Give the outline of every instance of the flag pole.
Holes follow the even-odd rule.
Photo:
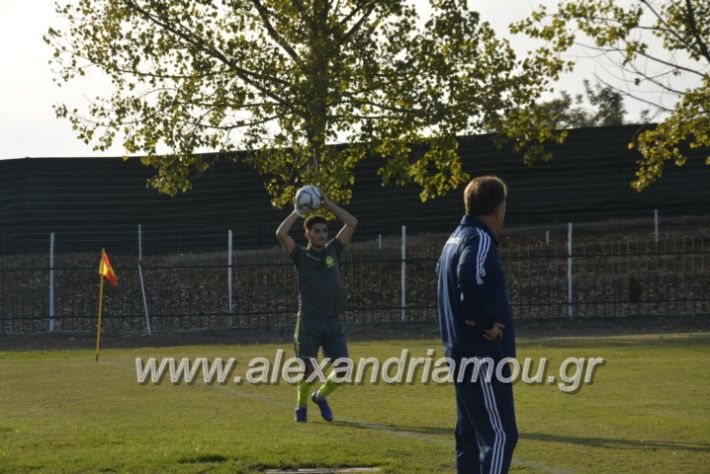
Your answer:
[[[96,362],[100,361],[99,360],[100,339],[102,322],[102,310],[104,279],[104,275],[100,273],[100,290],[99,294],[98,317],[97,331],[96,342]],[[103,254],[103,248],[102,250],[102,256]]]

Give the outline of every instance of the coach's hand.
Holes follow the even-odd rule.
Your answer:
[[[493,327],[489,330],[485,331],[483,337],[489,341],[493,341],[502,339],[503,335],[503,331],[506,326],[501,323],[495,323]]]

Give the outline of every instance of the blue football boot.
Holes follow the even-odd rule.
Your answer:
[[[316,404],[317,404],[320,409],[321,415],[324,420],[328,422],[333,421],[333,415],[328,403],[326,399],[318,399],[315,391],[311,396],[311,400]]]

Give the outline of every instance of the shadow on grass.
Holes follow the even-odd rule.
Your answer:
[[[337,420],[331,423],[337,426],[351,428],[369,430],[388,431],[408,434],[429,435],[449,435],[453,436],[454,430],[453,428],[444,428],[426,427],[408,426],[404,427],[392,425],[382,425],[365,422],[357,422]]]
[[[212,463],[221,463],[226,462],[230,459],[228,457],[217,454],[204,454],[200,455],[191,457],[184,457],[179,459],[177,463],[184,464],[189,464]]]
[[[528,440],[553,443],[575,444],[589,447],[623,449],[634,449],[643,448],[655,450],[659,449],[696,452],[710,452],[710,444],[694,443],[683,443],[667,441],[647,440],[636,440],[590,437],[581,437],[540,433],[520,433],[519,438],[523,440]],[[381,431],[388,431],[411,434],[422,435],[451,436],[453,443],[454,427],[446,428],[411,426],[379,425],[345,421],[334,421],[333,425],[359,429],[373,429]]]
[[[299,465],[276,463],[264,463],[258,462],[253,464],[249,464],[248,468],[256,471],[275,470],[291,471],[296,472],[300,469],[321,469],[328,470],[354,468],[366,468],[370,469],[378,467],[376,466],[359,466],[348,464],[341,464],[328,466],[324,466],[313,463],[304,463]],[[178,460],[178,464],[211,464],[222,463],[238,459],[216,454],[204,454],[196,456],[183,457]]]
[[[707,348],[710,339],[710,333],[699,333],[691,336],[671,336],[662,334],[637,337],[620,334],[616,336],[555,338],[551,337],[529,337],[521,338],[518,342],[518,346],[523,349],[548,348],[555,348],[564,349],[568,348],[579,349],[591,348],[596,349],[606,348],[615,349],[643,347],[644,348],[661,348],[676,347],[683,350],[695,347]]]
[[[655,450],[660,449],[684,451],[699,452],[710,452],[710,444],[673,442],[669,441],[616,439],[608,438],[566,436],[541,433],[521,433],[519,438],[527,440],[584,445],[582,446],[607,448],[624,449],[649,448]]]

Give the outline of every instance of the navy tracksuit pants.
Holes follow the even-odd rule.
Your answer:
[[[494,375],[489,382],[480,376],[476,382],[470,382],[470,371],[461,383],[455,382],[457,413],[457,423],[455,433],[457,474],[495,474],[508,472],[518,435],[514,411],[512,384],[500,382]],[[510,371],[506,368],[503,373],[507,377]]]

